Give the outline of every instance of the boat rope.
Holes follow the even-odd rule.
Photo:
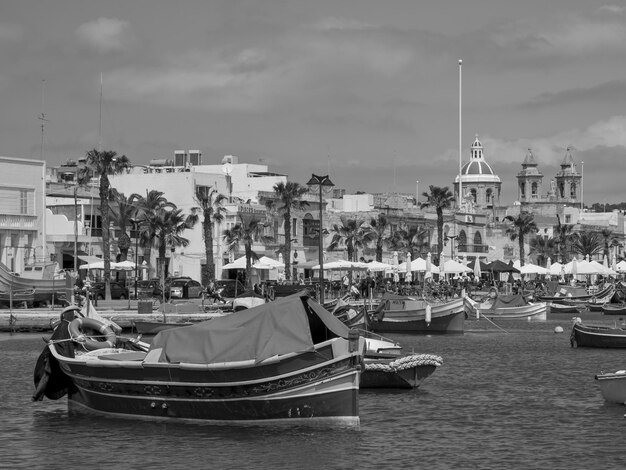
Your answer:
[[[481,318],[483,318],[485,319],[495,326],[499,329],[508,334],[509,332],[492,321],[492,320],[485,316],[481,314],[480,313]]]
[[[439,356],[428,354],[415,354],[411,355],[405,356],[388,363],[365,363],[365,370],[374,371],[395,372],[420,366],[433,366],[438,367],[443,364],[443,359]]]

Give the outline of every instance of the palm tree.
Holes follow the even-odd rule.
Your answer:
[[[405,226],[396,232],[399,239],[399,245],[411,253],[412,257],[416,254],[420,257],[429,247],[429,230],[421,226],[417,226],[407,227]]]
[[[382,262],[383,247],[390,246],[392,242],[391,225],[384,214],[379,213],[376,217],[371,217],[369,224],[372,230],[373,239],[375,242],[375,253],[376,261]]]
[[[536,256],[537,264],[544,266],[547,262],[548,258],[554,258],[556,251],[556,240],[552,237],[534,236],[530,241],[530,253]]]
[[[157,214],[160,209],[165,208],[175,209],[174,204],[168,201],[163,192],[156,190],[146,191],[146,196],[135,193],[130,196],[129,200],[136,208],[137,212],[136,217],[139,227],[139,231],[140,243],[143,249],[144,257],[148,263],[148,275],[152,278],[151,250],[157,236],[158,225]]]
[[[608,228],[605,228],[600,231],[600,235],[601,235],[604,241],[604,250],[603,255],[607,257],[607,260],[609,256],[610,244],[613,233],[612,229]]]
[[[111,197],[109,175],[113,175],[120,174],[130,167],[130,161],[125,155],[119,156],[113,151],[101,151],[93,149],[86,153],[86,162],[95,176],[99,177],[100,212],[102,220],[102,244],[104,264],[105,300],[111,300],[110,285],[110,251],[109,202]]]
[[[436,255],[437,261],[443,248],[443,228],[444,220],[443,211],[452,207],[454,200],[454,196],[447,186],[441,187],[430,185],[429,188],[429,192],[424,192],[422,196],[426,197],[426,201],[420,204],[420,208],[431,207],[435,208],[437,219],[438,254]]]
[[[115,226],[119,227],[119,234],[117,242],[120,253],[120,257],[122,261],[128,259],[128,252],[131,245],[131,240],[126,228],[132,226],[132,221],[136,214],[137,210],[130,200],[123,194],[112,188],[111,194],[113,203],[110,207],[111,213],[111,220]]]
[[[334,234],[328,248],[331,251],[342,245],[346,247],[347,251],[348,261],[358,261],[358,250],[365,247],[371,241],[375,239],[375,233],[370,226],[361,219],[352,219],[345,216],[340,216],[341,225],[333,224],[330,232]]]
[[[268,243],[272,241],[272,238],[264,235],[266,224],[255,215],[243,214],[238,215],[240,222],[231,228],[223,231],[223,239],[228,246],[228,251],[233,252],[243,244],[246,258],[246,275],[245,284],[247,288],[251,288],[251,277],[252,261],[256,261],[259,257],[252,249],[252,245],[256,242]]]
[[[517,239],[519,244],[520,261],[520,265],[523,266],[525,257],[524,240],[526,235],[535,234],[538,230],[537,226],[534,220],[534,216],[531,212],[523,211],[516,217],[512,216],[507,216],[503,219],[512,222],[512,226],[507,227],[506,234],[513,240]]]
[[[309,206],[309,202],[301,200],[302,195],[308,192],[308,188],[302,186],[298,183],[288,181],[286,184],[282,182],[277,183],[273,189],[278,199],[269,199],[266,203],[267,208],[276,210],[279,215],[282,215],[284,223],[285,242],[283,248],[283,254],[285,266],[285,278],[290,281],[291,277],[291,209],[302,210]]]
[[[596,232],[580,232],[574,234],[572,247],[575,252],[584,256],[588,255],[591,259],[595,255],[602,253],[604,245],[601,235]]]
[[[572,241],[573,237],[573,225],[562,225],[560,219],[560,217],[557,213],[557,226],[555,226],[555,233],[554,237],[557,244],[557,249],[559,260],[559,262],[565,263],[568,260],[562,255],[572,250],[568,249]]]
[[[215,279],[215,265],[213,249],[213,229],[215,224],[219,224],[224,218],[224,212],[227,210],[223,207],[223,203],[227,200],[227,196],[220,193],[214,188],[203,186],[196,186],[195,198],[199,205],[199,208],[202,214],[202,225],[206,264],[203,267],[202,280],[203,284],[207,285],[209,281]]]
[[[159,258],[162,264],[162,268],[165,273],[169,272],[169,267],[166,263],[166,249],[169,248],[173,249],[180,246],[185,247],[189,245],[189,240],[181,235],[185,230],[190,229],[197,223],[198,217],[194,210],[189,216],[184,214],[182,209],[166,207],[162,207],[157,210],[155,220],[156,234],[155,238],[157,242]]]

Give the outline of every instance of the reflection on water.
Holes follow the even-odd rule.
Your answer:
[[[212,468],[364,468],[571,468],[619,468],[626,464],[626,453],[621,449],[626,407],[604,404],[593,377],[600,370],[626,368],[626,350],[570,349],[568,323],[561,321],[565,334],[553,334],[556,322],[539,323],[508,323],[505,331],[468,321],[469,332],[462,336],[428,336],[394,335],[406,350],[441,355],[445,363],[415,391],[365,391],[360,394],[361,426],[356,428],[320,428],[272,426],[220,426],[162,423],[68,414],[66,400],[31,403],[32,369],[43,344],[39,335],[0,336],[3,379],[0,383],[3,415],[0,440],[5,468],[75,468],[97,462],[95,467]]]

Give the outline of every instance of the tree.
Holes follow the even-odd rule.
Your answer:
[[[523,267],[525,255],[524,240],[527,235],[533,234],[538,231],[537,225],[534,221],[534,217],[532,213],[523,210],[517,217],[511,216],[507,216],[503,219],[512,222],[512,226],[506,228],[506,233],[512,241],[517,239],[519,244],[520,264]]]
[[[109,175],[113,175],[120,174],[125,171],[130,167],[130,161],[125,155],[119,156],[113,151],[101,151],[93,149],[86,153],[86,162],[95,176],[99,177],[100,212],[102,221],[102,244],[104,265],[105,299],[111,300],[110,283],[110,274],[111,268],[110,261],[110,229],[109,225],[110,215],[109,202],[111,197]]]
[[[167,200],[163,192],[156,190],[146,191],[146,196],[134,193],[130,196],[129,200],[136,208],[137,212],[136,217],[139,227],[139,231],[140,243],[143,249],[144,257],[148,263],[148,275],[152,278],[151,251],[157,237],[158,224],[157,215],[160,209],[165,208],[174,209],[175,205]]]
[[[557,251],[559,259],[559,262],[566,263],[568,258],[562,254],[570,252],[569,247],[571,244],[573,237],[573,226],[561,224],[560,217],[557,213],[557,226],[555,226],[554,236],[557,246]]]
[[[111,190],[113,204],[110,206],[111,214],[111,220],[114,225],[118,227],[120,234],[118,237],[118,248],[120,252],[120,257],[122,261],[128,259],[128,252],[131,245],[131,239],[127,232],[127,228],[131,226],[133,218],[136,214],[137,210],[130,200],[123,193],[119,193],[116,189]]]
[[[411,253],[412,257],[421,256],[424,252],[428,250],[430,246],[429,241],[429,230],[420,225],[409,227],[405,226],[396,232],[399,241],[398,245],[402,248],[404,248]]]
[[[609,258],[610,254],[610,248],[611,240],[613,233],[612,229],[608,228],[605,228],[600,231],[600,235],[602,236],[604,243],[604,250],[603,255],[607,257],[607,259]]]
[[[203,268],[202,279],[203,283],[207,283],[215,278],[215,265],[213,249],[213,233],[214,225],[220,223],[224,218],[224,213],[226,210],[223,206],[223,202],[227,200],[227,196],[221,194],[214,188],[203,186],[196,186],[195,198],[199,205],[199,209],[202,214],[202,227],[206,262]]]
[[[437,217],[437,226],[438,252],[436,257],[439,263],[440,254],[443,249],[443,227],[444,221],[443,210],[451,208],[454,202],[454,196],[447,186],[441,188],[430,184],[429,188],[429,192],[424,192],[422,196],[426,197],[426,201],[420,204],[420,208],[430,207],[435,209]]]
[[[193,210],[192,214],[185,215],[181,208],[161,207],[157,210],[155,219],[156,237],[158,248],[159,258],[162,264],[162,268],[166,273],[169,272],[169,266],[165,264],[166,256],[166,250],[168,247],[172,250],[177,247],[185,247],[189,245],[189,240],[181,235],[185,230],[190,229],[198,222],[198,216]]]
[[[575,253],[592,258],[595,255],[602,253],[604,244],[601,235],[596,232],[581,232],[579,233],[574,233],[572,247]]]
[[[537,264],[544,266],[546,265],[548,258],[553,258],[556,253],[556,240],[552,237],[534,236],[530,241],[530,253],[536,256]]]
[[[309,206],[309,202],[301,200],[302,195],[308,192],[308,188],[302,186],[298,183],[294,182],[286,182],[288,183],[278,182],[273,189],[278,199],[269,199],[266,203],[268,209],[277,211],[278,214],[282,216],[284,224],[285,242],[283,248],[283,257],[285,265],[285,278],[290,281],[291,277],[291,209],[302,210]]]
[[[340,216],[341,225],[334,224],[329,232],[334,234],[328,247],[331,251],[342,245],[346,247],[347,251],[348,261],[358,261],[358,250],[364,247],[370,242],[375,239],[375,233],[369,225],[365,224],[365,221],[361,219],[352,219],[345,216]]]
[[[231,228],[223,231],[223,239],[227,245],[229,252],[233,252],[243,244],[245,252],[246,262],[246,275],[245,284],[247,288],[251,288],[251,276],[252,262],[258,260],[258,255],[252,249],[253,243],[258,242],[267,243],[272,241],[272,238],[264,235],[266,225],[258,216],[246,214],[239,214],[239,218],[240,222]]]
[[[384,214],[379,213],[376,217],[371,217],[369,224],[372,231],[373,241],[375,241],[375,252],[376,261],[382,262],[382,257],[384,246],[390,246],[392,242],[391,226],[388,220]]]

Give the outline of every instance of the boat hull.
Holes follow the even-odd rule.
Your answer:
[[[537,321],[545,321],[547,316],[547,306],[546,302],[530,303],[528,305],[512,307],[503,307],[494,309],[490,309],[486,306],[482,308],[480,303],[467,297],[464,299],[465,310],[469,316],[473,318],[480,316],[491,319],[525,319]]]
[[[571,347],[617,348],[626,348],[626,330],[622,328],[614,328],[602,326],[594,326],[584,325],[577,322],[573,326],[570,338]]]
[[[614,373],[602,373],[595,376],[600,388],[603,397],[608,403],[626,404],[626,371],[622,370]]]
[[[429,354],[412,354],[406,356],[383,360],[370,358],[366,357],[364,370],[361,376],[360,388],[386,388],[409,389],[416,388],[440,366],[442,365],[443,361],[441,357]]]
[[[379,333],[389,333],[460,334],[464,333],[465,314],[462,299],[456,299],[452,301],[440,304],[431,305],[430,321],[427,321],[426,302],[418,300],[411,303],[405,302],[403,307],[390,302],[389,307],[372,316],[369,325],[372,331]]]
[[[626,315],[626,306],[620,305],[614,306],[610,305],[606,305],[602,307],[602,311],[604,315]]]
[[[333,340],[329,344],[314,351],[299,354],[293,353],[282,359],[276,358],[262,363],[231,367],[223,364],[178,364],[137,360],[90,358],[67,358],[56,353],[53,345],[49,346],[62,371],[73,382],[68,394],[69,409],[100,414],[156,420],[195,421],[217,423],[280,422],[308,421],[312,424],[335,422],[354,425],[359,423],[358,411],[358,391],[361,367],[359,353],[348,353],[347,345]]]

